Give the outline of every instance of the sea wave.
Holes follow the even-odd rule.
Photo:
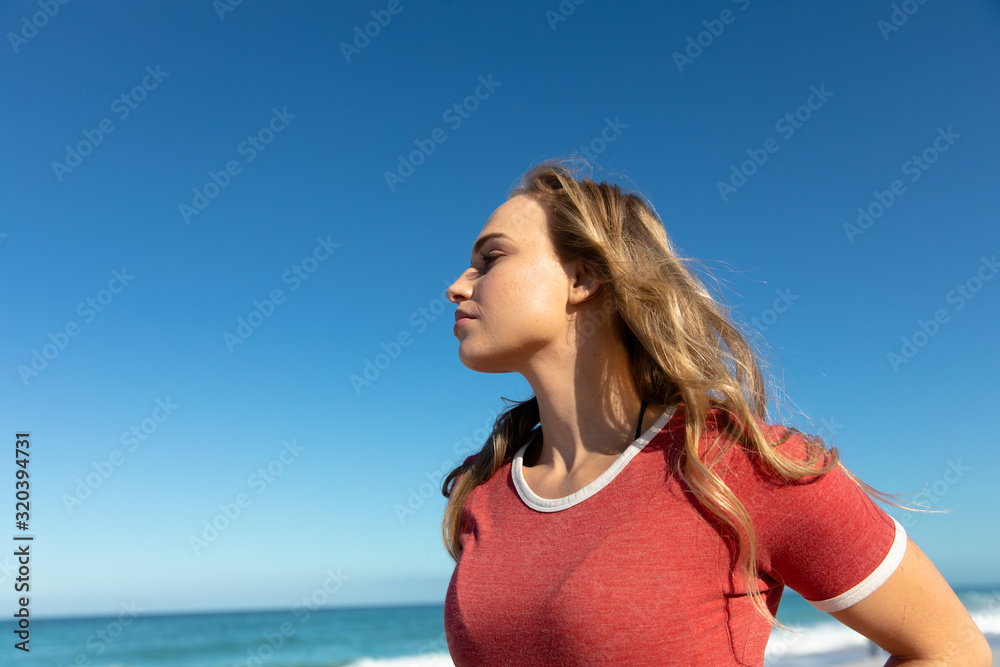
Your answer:
[[[368,658],[359,659],[350,663],[349,667],[455,667],[448,652],[442,653],[430,653],[419,655],[380,659]]]
[[[869,648],[874,646],[867,638],[848,627],[836,621],[790,625],[793,633],[777,629],[773,630],[765,652],[765,660],[768,665],[776,664],[780,658],[787,656],[816,656],[826,654],[867,653]],[[971,616],[985,636],[992,640],[1000,638],[1000,598],[996,604],[989,598],[984,598],[983,604],[977,604],[971,600],[964,600]]]
[[[773,630],[765,651],[765,660],[772,660],[784,656],[796,656],[838,652],[853,649],[865,649],[869,644],[869,639],[838,622],[826,622],[808,625],[791,626],[792,632],[777,629]]]

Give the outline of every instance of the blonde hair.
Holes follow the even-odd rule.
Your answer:
[[[777,441],[769,440],[766,424],[767,391],[755,351],[731,319],[728,309],[717,302],[687,265],[695,260],[679,257],[652,205],[636,194],[622,192],[619,186],[575,176],[559,159],[545,161],[526,172],[507,196],[530,195],[545,208],[550,239],[559,261],[581,260],[601,284],[627,348],[639,396],[652,404],[683,404],[685,419],[685,445],[676,461],[678,476],[693,492],[698,501],[736,534],[735,562],[743,574],[753,607],[773,625],[784,627],[772,615],[754,583],[758,576],[754,527],[748,511],[713,468],[726,452],[722,450],[710,461],[703,460],[698,448],[710,408],[720,408],[729,442],[740,442],[783,479],[792,480],[825,473],[838,466],[866,492],[895,505],[889,497],[860,481],[841,464],[837,448],[827,449],[822,438],[788,427]],[[541,421],[536,397],[516,403],[498,415],[490,436],[472,463],[456,467],[443,480],[442,493],[448,499],[442,529],[447,552],[457,563],[461,549],[459,539],[463,506],[471,490],[487,481],[508,461]],[[805,443],[805,460],[790,458],[777,447],[797,433]]]

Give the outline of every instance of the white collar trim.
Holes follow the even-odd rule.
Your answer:
[[[673,415],[677,406],[672,404],[664,411],[654,425],[629,445],[610,467],[588,485],[568,496],[554,499],[546,499],[535,494],[528,486],[524,478],[522,464],[524,452],[534,439],[538,432],[537,430],[515,454],[511,467],[511,474],[516,490],[526,505],[539,511],[548,512],[560,511],[580,503],[595,494],[610,483],[624,468],[639,451],[659,433]]]

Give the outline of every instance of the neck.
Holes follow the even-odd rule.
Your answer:
[[[526,454],[525,464],[552,467],[556,472],[569,473],[594,460],[620,455],[635,439],[635,433],[642,402],[632,376],[627,350],[610,328],[605,328],[584,342],[584,347],[573,350],[545,350],[534,356],[531,369],[524,373],[538,400],[542,432],[541,445],[533,444],[530,462]],[[645,411],[639,432],[644,432],[656,422],[666,406],[651,402]]]

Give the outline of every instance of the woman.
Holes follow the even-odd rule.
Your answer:
[[[887,665],[990,665],[992,657],[985,639],[938,571],[895,521],[861,489],[880,495],[854,478],[819,438],[764,422],[767,397],[755,355],[726,313],[678,257],[651,205],[615,186],[577,178],[557,160],[532,168],[488,221],[472,248],[472,264],[447,291],[457,305],[455,330],[462,364],[477,372],[520,372],[535,395],[500,414],[486,446],[445,477],[442,491],[449,500],[443,527],[446,546],[457,563],[445,601],[446,637],[455,665],[760,665],[785,584],[892,654]]]

